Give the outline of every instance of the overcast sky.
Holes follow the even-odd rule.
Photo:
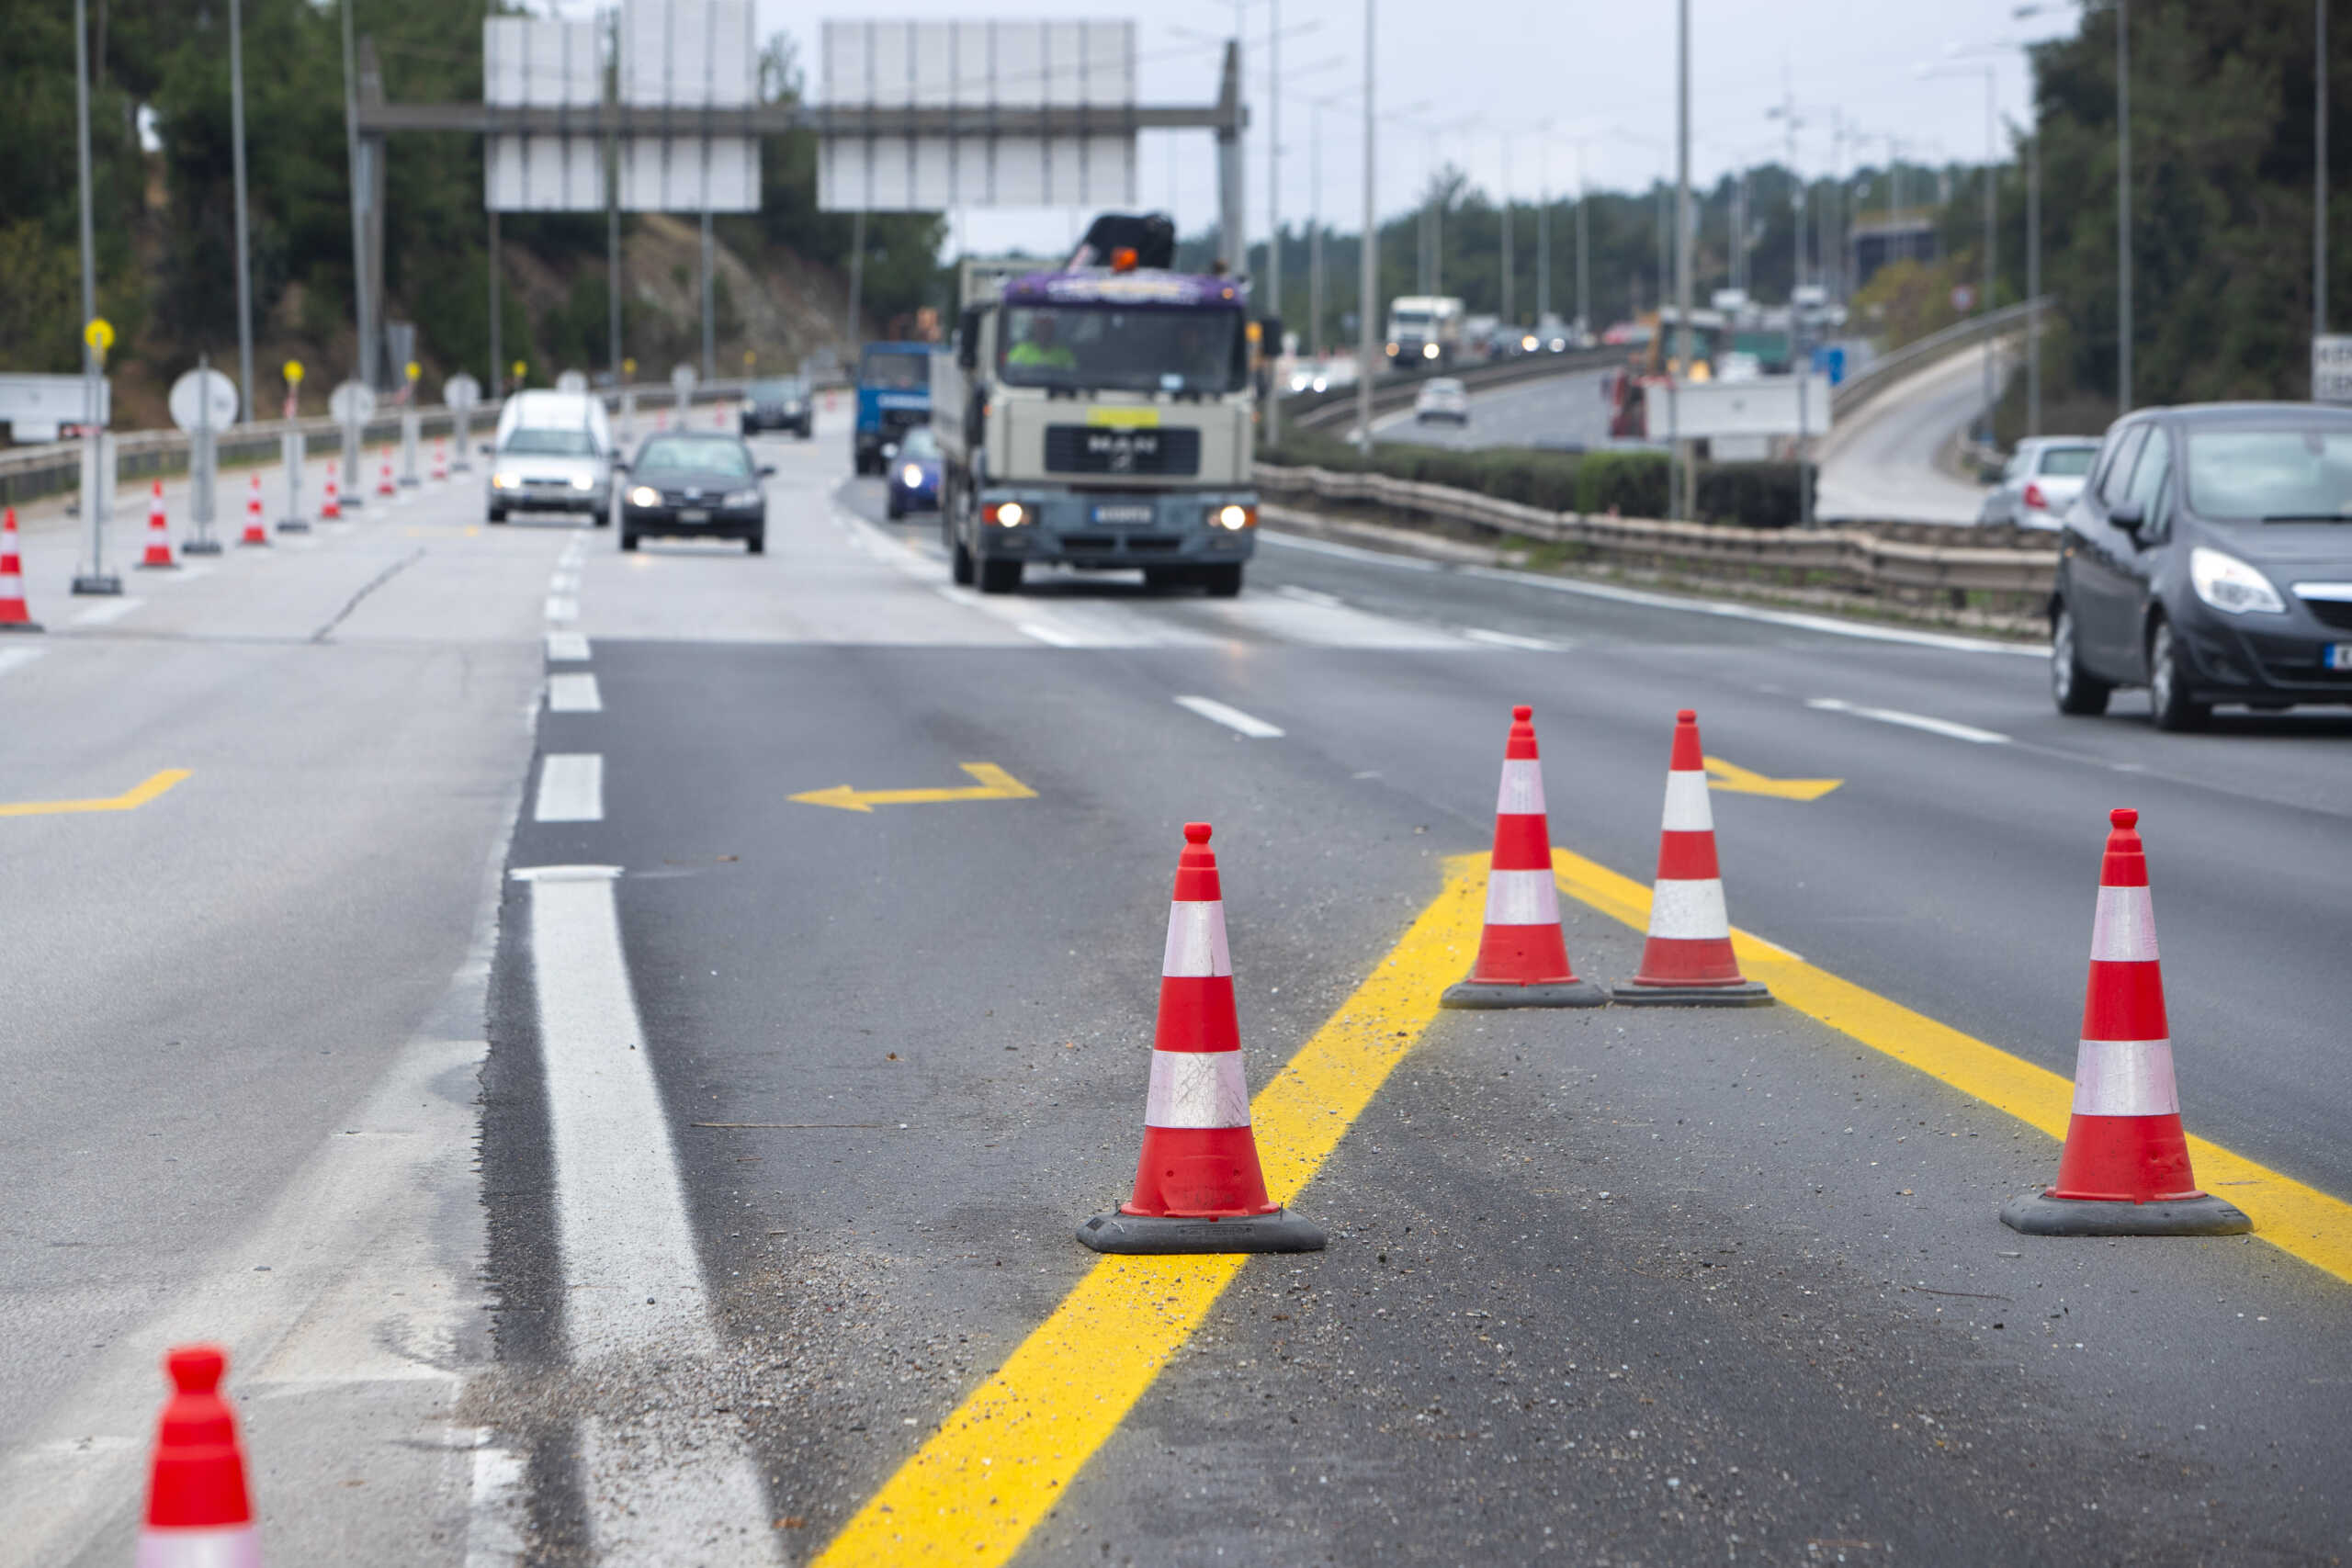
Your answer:
[[[1437,157],[1464,167],[1489,193],[1508,188],[1521,197],[1573,188],[1579,155],[1591,186],[1627,188],[1672,171],[1676,8],[1666,0],[1379,0],[1374,57],[1382,113],[1426,105],[1408,120],[1381,125],[1378,189],[1384,215],[1410,205]],[[1985,88],[1981,64],[1953,74],[1953,54],[2073,31],[2076,7],[2058,0],[2027,21],[2014,17],[2018,0],[1691,0],[1693,179],[1785,154],[1785,130],[1767,113],[1792,97],[1800,121],[1796,162],[1810,174],[1885,160],[1889,134],[1901,138],[1905,158],[1978,161],[1986,150]],[[1295,224],[1311,209],[1314,156],[1310,99],[1360,89],[1363,71],[1363,0],[1251,0],[1180,6],[1127,0],[1020,0],[1001,9],[967,0],[888,0],[865,12],[837,0],[756,0],[760,35],[792,34],[814,94],[819,25],[827,18],[1129,18],[1135,22],[1141,96],[1149,103],[1205,103],[1215,96],[1218,38],[1246,18],[1250,107],[1248,232],[1261,236],[1267,224],[1268,28],[1276,9],[1282,32],[1281,212]],[[1214,220],[1215,164],[1208,133],[1147,132],[1141,137],[1138,204],[1172,209],[1188,234]],[[1351,230],[1361,221],[1362,107],[1354,97],[1319,111],[1322,213]],[[958,213],[956,244],[982,251],[1066,244],[1086,214],[1030,210]],[[2030,117],[2029,78],[2018,49],[1996,47],[1973,58],[1993,64],[1995,109],[2006,120]],[[592,0],[559,0],[568,14],[589,15]],[[1833,118],[1848,131],[1842,152],[1833,137]]]

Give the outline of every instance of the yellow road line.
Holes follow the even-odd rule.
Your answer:
[[[1748,932],[1734,931],[1734,946],[1749,976],[1767,984],[1782,1002],[1875,1049],[2061,1140],[2071,1118],[2072,1081],[1853,984]],[[2257,1236],[2324,1271],[2352,1283],[2352,1204],[2285,1176],[2232,1150],[2194,1135],[2188,1139],[2199,1185],[2218,1190],[2254,1218]],[[1568,851],[1554,848],[1555,878],[1562,892],[1638,930],[1646,930],[1651,889]]]
[[[191,775],[189,770],[175,769],[158,772],[130,791],[117,796],[88,799],[0,804],[0,818],[9,818],[132,810],[157,798]]]
[[[793,801],[870,814],[874,806],[1036,798],[1035,792],[994,763],[967,762],[958,766],[978,782],[975,785],[956,787],[926,787],[862,791],[846,784],[797,794],[787,797]]]
[[[820,1556],[812,1568],[848,1568],[937,1562],[990,1567],[1006,1562],[1199,1325],[1247,1259],[1228,1258],[1105,1258],[864,1506]],[[1482,921],[1484,856],[1449,858],[1442,890],[1376,969],[1255,1098],[1251,1115],[1270,1193],[1285,1205],[1308,1183],[1381,1085],[1436,1016],[1439,993],[1464,972],[1476,948]]]

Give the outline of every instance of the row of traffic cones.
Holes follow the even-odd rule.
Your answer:
[[[1079,1227],[1078,1240],[1096,1252],[1135,1254],[1300,1252],[1322,1248],[1324,1233],[1267,1193],[1252,1130],[1218,873],[1208,823],[1187,823],[1173,889],[1139,1161],[1130,1201]],[[2056,1185],[2011,1201],[1999,1217],[2018,1231],[2052,1235],[2236,1235],[2253,1228],[2243,1211],[2196,1188],[2179,1112],[2143,851],[2134,810],[2115,810],[2102,866],[2072,1115]],[[1568,957],[1558,908],[1538,750],[1530,707],[1517,706],[1507,741],[1481,943],[1470,976],[1444,993],[1447,1007],[1595,1006],[1610,1002],[1749,1005],[1771,1000],[1765,987],[1740,973],[1731,941],[1695,713],[1677,714],[1661,831],[1661,851],[1643,959],[1634,978],[1607,993],[1577,976]]]

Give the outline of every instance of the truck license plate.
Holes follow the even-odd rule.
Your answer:
[[[2336,643],[2323,646],[2323,665],[2326,670],[2340,671],[2352,671],[2352,643]]]
[[[1149,503],[1129,503],[1125,504],[1097,504],[1091,508],[1091,521],[1098,525],[1148,525],[1154,521],[1154,509]]]

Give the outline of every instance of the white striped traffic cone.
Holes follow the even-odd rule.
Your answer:
[[[2196,1187],[2180,1114],[2143,844],[2136,829],[2137,811],[2120,808],[2110,814],[2111,829],[2103,855],[2070,1122],[2056,1185],[2013,1200],[2000,1211],[2004,1223],[2022,1233],[2060,1235],[2235,1235],[2253,1228],[2244,1212]]]
[[[448,476],[447,458],[447,443],[445,438],[435,438],[431,477],[435,481],[445,481]]]
[[[41,633],[43,626],[31,618],[24,587],[17,518],[12,505],[0,513],[0,633]]]
[[[139,564],[141,569],[169,570],[176,568],[178,564],[174,556],[166,518],[162,481],[157,478],[152,483],[148,530],[144,552]]]
[[[1695,712],[1679,711],[1670,756],[1661,831],[1661,845],[1646,941],[1639,972],[1631,982],[1612,988],[1611,998],[1623,1004],[1750,1005],[1770,1002],[1769,990],[1741,975],[1733,950],[1714,838],[1708,783]]]
[[[390,497],[396,494],[397,489],[394,478],[393,461],[390,447],[382,448],[379,479],[377,488],[378,496]]]
[[[1322,1249],[1326,1240],[1319,1228],[1272,1201],[1266,1191],[1251,1124],[1217,869],[1207,823],[1188,823],[1175,882],[1167,938],[1142,1148],[1132,1199],[1114,1212],[1091,1218],[1076,1233],[1081,1244],[1098,1252],[1133,1254],[1299,1252]]]
[[[241,546],[268,546],[270,538],[263,519],[262,480],[257,471],[251,476],[246,511],[246,523],[239,542]]]
[[[223,1351],[210,1345],[172,1348],[165,1360],[175,1389],[164,1406],[153,1459],[145,1519],[136,1549],[135,1568],[261,1568],[262,1559],[234,1415],[218,1389],[227,1363]]]
[[[1469,977],[1444,991],[1441,1005],[1452,1008],[1554,1007],[1600,1006],[1608,999],[1602,991],[1575,975],[1566,950],[1553,869],[1541,764],[1530,706],[1514,706],[1502,771],[1480,949]]]
[[[334,464],[330,462],[324,479],[323,496],[320,514],[322,520],[338,520],[343,514],[339,493],[339,488]]]

